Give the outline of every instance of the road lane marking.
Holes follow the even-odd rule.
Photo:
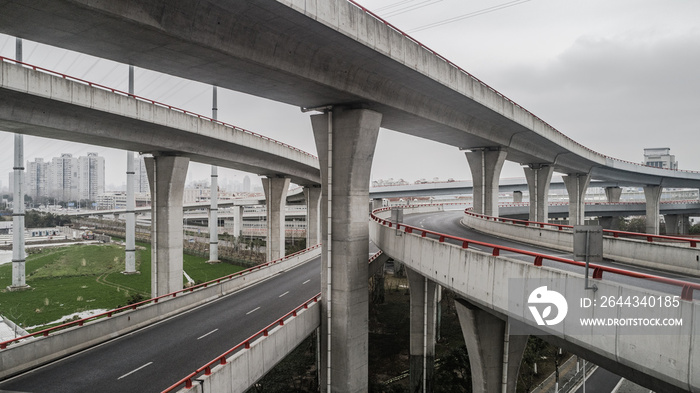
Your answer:
[[[301,284],[303,285],[308,283],[312,280],[309,279],[310,280],[306,280],[306,281]]]
[[[280,295],[279,294],[279,298],[280,298],[284,296],[290,292],[288,291],[284,293]]]
[[[150,362],[125,374],[118,378],[118,380],[119,380],[132,374],[154,363],[152,362]]]
[[[246,313],[246,315],[248,315],[260,309],[260,307],[258,307]]]
[[[216,329],[215,329],[210,332],[203,335],[196,339],[199,340],[219,330],[218,328]]]

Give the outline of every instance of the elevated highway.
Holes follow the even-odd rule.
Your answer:
[[[595,264],[594,281],[598,288],[597,292],[587,291],[583,288],[582,263],[573,262],[566,254],[554,255],[517,244],[512,248],[500,241],[498,245],[477,240],[460,225],[461,212],[434,214],[442,207],[410,207],[414,213],[432,213],[419,215],[398,226],[388,218],[388,211],[375,217],[371,225],[372,239],[380,248],[428,282],[433,282],[451,289],[465,300],[460,316],[470,356],[481,358],[472,362],[475,390],[492,391],[503,383],[510,390],[524,344],[522,334],[536,334],[637,383],[657,391],[696,391],[700,382],[695,379],[698,372],[697,339],[697,293],[700,283],[684,278],[672,279],[649,273],[636,273],[606,264]],[[580,309],[575,304],[579,299],[606,296],[658,296],[668,294],[678,297],[680,305],[653,311],[652,316],[683,318],[683,327],[664,333],[648,331],[646,335],[634,328],[593,329],[581,330],[578,318],[627,315],[622,310]],[[528,292],[513,283],[519,280],[530,280],[561,292],[568,301],[570,313],[575,316],[554,327],[539,327],[527,310]],[[504,366],[505,358],[517,364]],[[508,357],[498,356],[499,351],[509,353]],[[415,327],[420,337],[421,327]]]
[[[560,173],[590,173],[594,179],[620,182],[624,184],[650,184],[668,187],[700,187],[700,173],[668,171],[613,159],[581,146],[483,82],[355,3],[343,0],[315,1],[271,1],[252,3],[245,1],[186,1],[173,6],[164,0],[156,1],[129,0],[116,3],[60,0],[29,4],[16,1],[6,1],[0,21],[0,32],[206,83],[306,108],[359,105],[382,114],[381,127],[451,145],[462,149],[507,148],[508,159],[526,165],[536,164],[551,165]]]
[[[152,165],[159,174],[157,223],[177,223],[157,229],[160,258],[170,252],[167,245],[180,243],[181,206],[169,203],[178,199],[177,193],[170,194],[170,183],[180,185],[188,158],[223,166],[264,167],[271,201],[278,200],[289,179],[304,185],[323,184],[319,191],[323,250],[322,389],[340,392],[366,391],[367,305],[366,258],[368,240],[366,209],[371,162],[380,127],[444,143],[464,150],[474,179],[475,208],[481,213],[496,216],[499,170],[506,159],[523,164],[530,189],[531,220],[547,220],[547,191],[553,170],[565,174],[572,222],[581,222],[583,215],[582,195],[591,179],[645,187],[649,233],[658,233],[658,204],[662,187],[700,187],[700,173],[664,170],[613,159],[578,144],[491,87],[352,1],[276,0],[143,1],[95,2],[87,0],[46,0],[30,3],[9,0],[3,3],[0,32],[206,83],[322,112],[311,117],[319,158],[320,174],[313,169],[312,158],[270,142],[258,149],[250,135],[234,134],[252,142],[246,148],[236,145],[229,129],[199,117],[181,114],[108,91],[101,92],[54,77],[41,75],[28,79],[34,71],[10,64],[2,65],[11,75],[0,90],[0,125],[11,131],[72,139],[80,129],[84,138],[93,138],[100,144],[157,153]],[[222,145],[233,147],[251,161],[238,163]],[[278,214],[272,216],[268,238],[282,230]],[[52,107],[50,114],[68,121],[57,127],[41,112]],[[181,281],[177,267],[164,265],[159,268]],[[282,166],[273,156],[287,157],[290,167]],[[198,144],[186,146],[192,137]],[[92,122],[100,127],[84,127]]]

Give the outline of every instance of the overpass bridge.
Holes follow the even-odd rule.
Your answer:
[[[58,0],[30,4],[19,1],[5,1],[0,19],[0,32],[279,101],[322,113],[310,117],[319,156],[320,175],[313,158],[295,150],[182,111],[59,76],[51,76],[4,60],[0,90],[0,126],[9,131],[71,140],[90,139],[101,145],[154,152],[150,173],[160,173],[156,186],[157,226],[159,272],[177,272],[177,246],[181,220],[181,207],[175,204],[183,173],[189,159],[230,167],[245,166],[269,175],[270,200],[279,200],[290,179],[316,193],[321,182],[321,232],[324,241],[323,282],[322,355],[324,391],[366,391],[367,306],[366,259],[368,234],[365,215],[372,158],[379,126],[436,141],[464,150],[475,183],[475,211],[497,217],[498,178],[505,159],[523,164],[530,191],[530,220],[546,221],[549,182],[554,171],[562,173],[569,194],[571,222],[582,223],[584,208],[582,195],[592,179],[645,187],[647,232],[658,233],[660,193],[663,187],[700,188],[700,173],[657,169],[614,159],[585,148],[472,75],[352,1],[338,0],[322,1],[182,1],[175,5],[165,0],[105,2]],[[270,222],[271,234],[282,231],[278,214]],[[251,159],[245,163],[231,156],[231,150]],[[282,165],[275,156],[283,157],[289,165]],[[171,279],[166,275],[157,281],[163,284]],[[173,282],[157,292],[178,285]]]
[[[427,356],[429,365],[434,354],[430,341],[427,347],[419,341],[433,336],[434,322],[424,325],[423,310],[435,311],[435,286],[440,285],[453,291],[462,299],[456,303],[469,354],[475,391],[515,391],[517,372],[528,333],[537,335],[624,377],[655,391],[695,391],[699,389],[697,343],[697,319],[699,279],[672,279],[601,263],[591,264],[597,291],[587,290],[583,284],[584,263],[569,258],[525,249],[521,246],[509,247],[463,237],[460,233],[464,228],[446,226],[445,213],[436,219],[436,213],[444,209],[443,205],[417,205],[404,208],[418,217],[406,216],[404,223],[391,216],[391,209],[385,208],[374,211],[370,226],[371,238],[386,254],[405,264],[409,271],[412,307],[422,310],[411,315],[411,350],[417,361]],[[540,286],[559,291],[568,302],[570,317],[557,325],[540,325],[527,308],[533,304],[530,293]],[[677,305],[641,312],[614,306],[608,309],[580,307],[579,299],[625,298],[627,296],[669,296],[679,300]],[[683,320],[682,325],[665,331],[631,327],[582,327],[582,318],[633,318],[674,318]],[[696,278],[700,270],[695,260],[698,253],[695,245],[677,246],[692,255]],[[464,217],[460,210],[450,216],[458,221]],[[498,231],[499,236],[511,236],[506,232]],[[521,235],[518,240],[531,243]],[[436,230],[435,225],[442,226],[443,231]],[[420,362],[414,369],[420,373]],[[538,226],[532,231],[542,231]]]

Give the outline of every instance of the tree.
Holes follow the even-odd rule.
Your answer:
[[[528,341],[523,357],[520,369],[518,381],[520,389],[521,387],[526,392],[530,392],[534,387],[537,374],[537,361],[541,359],[546,353],[548,346],[541,338],[531,336]]]

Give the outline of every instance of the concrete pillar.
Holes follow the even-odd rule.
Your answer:
[[[563,180],[565,184],[569,198],[569,225],[583,225],[585,220],[585,194],[590,181],[590,174],[581,174],[580,173],[563,176]]]
[[[410,299],[410,392],[419,392],[428,393],[433,391],[433,382],[435,355],[435,339],[437,300],[436,291],[437,287],[436,283],[409,269],[405,269],[409,281]]]
[[[513,194],[513,202],[516,203],[521,203],[523,199],[523,195],[522,191],[514,191]]]
[[[690,230],[690,219],[689,215],[680,215],[679,217],[678,232],[679,235],[688,235]]]
[[[660,202],[661,194],[663,189],[661,186],[653,185],[643,187],[646,201],[646,233],[658,235],[659,234]]]
[[[529,191],[530,212],[529,217],[529,221],[547,222],[548,218],[548,196],[553,170],[553,166],[538,164],[534,164],[523,168],[528,185]]]
[[[233,209],[233,227],[234,237],[238,237],[242,236],[242,228],[243,230],[242,221],[243,211],[244,207],[242,206],[235,206],[231,209]]]
[[[12,269],[12,283],[8,290],[20,290],[28,288],[26,284],[25,269],[25,240],[24,236],[25,228],[24,182],[24,154],[23,135],[19,134],[14,134],[14,161],[13,172],[14,170],[13,185],[13,246]],[[23,61],[22,52],[22,40],[16,37],[16,60]]]
[[[467,348],[472,374],[472,393],[488,393],[492,392],[515,393],[516,389],[519,368],[528,339],[528,335],[509,335],[509,323],[461,299],[456,299],[455,305]]]
[[[674,214],[665,214],[664,217],[666,232],[667,235],[675,234],[679,233],[678,229],[679,225],[679,221],[680,215]]]
[[[310,247],[315,245],[321,243],[320,228],[320,219],[319,215],[320,211],[321,191],[322,191],[320,187],[304,187],[304,194],[307,208],[306,223],[306,247]]]
[[[24,235],[25,229],[24,179],[23,152],[23,135],[19,134],[14,134],[14,175],[13,179],[14,183],[13,208],[13,238],[12,277],[12,284],[7,288],[10,290],[19,290],[27,288],[25,276],[25,239]]]
[[[125,267],[124,274],[136,274],[135,236],[136,227],[135,208],[135,196],[134,181],[135,177],[134,152],[127,150],[127,163],[126,180],[127,184],[126,191],[127,192],[126,199],[125,248]],[[129,94],[134,95],[135,88],[134,75],[134,68],[131,64],[129,67],[128,86],[128,90]]]
[[[267,178],[262,179],[263,187],[267,203],[267,224],[266,255],[267,261],[278,259],[284,257],[285,253],[285,215],[286,197],[290,182],[289,178]]]
[[[152,258],[151,291],[153,297],[163,295],[183,288],[183,195],[188,166],[189,158],[172,156],[163,156],[157,155],[145,159],[151,194],[152,218],[151,238],[152,244]]]
[[[126,210],[125,245],[125,267],[124,274],[131,274],[136,273],[135,236],[136,228],[135,205],[135,186],[134,182],[135,178],[134,159],[134,152],[130,151],[127,151],[127,169],[126,173],[127,181]]]
[[[372,110],[336,108],[321,114],[311,116],[312,124],[320,163],[322,183],[321,213],[322,223],[322,312],[321,391],[337,393],[350,392],[366,392],[368,387],[368,268],[369,238],[366,207],[369,195],[370,171],[382,115]]]
[[[218,168],[212,165],[211,170],[210,204],[209,217],[209,231],[210,235],[209,250],[209,263],[216,263],[220,262],[218,256],[218,175]],[[212,96],[212,119],[217,120],[218,116],[217,91],[217,87],[213,85]]]
[[[490,216],[498,216],[498,205],[499,179],[500,173],[506,158],[507,152],[499,148],[486,148],[482,149],[467,151],[465,153],[471,172],[473,181],[473,200],[474,212],[484,214]]]
[[[603,229],[616,230],[620,230],[620,217],[614,216],[606,216],[602,217],[599,217],[599,222]],[[622,189],[621,187],[606,187],[605,191],[607,202],[612,203],[616,203],[620,202],[621,197]]]
[[[219,263],[220,261],[218,257],[218,185],[218,168],[215,166],[211,166],[211,178],[210,199],[209,220],[208,218],[210,239],[209,244],[209,258],[208,263]]]
[[[620,202],[621,197],[622,189],[621,187],[606,187],[605,189],[606,199],[607,197],[607,202],[612,203],[616,203]]]

